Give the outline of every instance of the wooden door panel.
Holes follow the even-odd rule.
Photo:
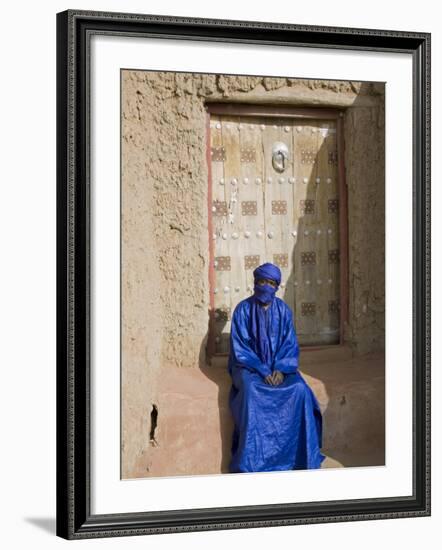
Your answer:
[[[332,121],[264,116],[216,115],[211,117],[210,127],[212,206],[212,220],[214,247],[212,288],[215,319],[209,338],[214,340],[215,353],[228,353],[231,314],[238,302],[253,293],[253,268],[267,261],[278,264],[282,273],[282,283],[278,294],[293,310],[300,345],[312,345],[338,343],[340,322],[340,292],[339,207],[336,141],[336,123]],[[277,141],[287,146],[289,159],[281,172],[272,161],[272,150]]]

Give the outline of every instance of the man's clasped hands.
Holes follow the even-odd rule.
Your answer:
[[[284,374],[280,371],[278,370],[274,370],[271,374],[267,375],[264,379],[267,384],[276,386],[283,382],[284,378]]]

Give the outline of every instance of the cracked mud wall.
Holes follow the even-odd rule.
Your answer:
[[[357,354],[384,349],[384,85],[379,83],[309,80],[124,70],[122,74],[122,154],[121,209],[122,243],[121,249],[122,333],[122,478],[149,476],[154,456],[167,436],[161,382],[168,368],[200,368],[204,365],[209,303],[208,268],[208,173],[206,159],[206,101],[222,101],[345,108],[345,159],[348,190],[349,227],[349,323],[344,336]],[[151,412],[155,404],[158,412],[155,442],[150,442]]]

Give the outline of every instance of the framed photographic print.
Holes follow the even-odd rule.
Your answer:
[[[57,14],[57,535],[71,539],[424,516],[430,514],[430,33],[70,10]]]

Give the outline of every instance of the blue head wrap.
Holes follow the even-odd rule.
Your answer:
[[[269,262],[268,262],[261,265],[254,270],[253,274],[255,281],[260,278],[265,278],[275,280],[279,286],[281,279],[281,272],[278,266]]]
[[[272,301],[281,281],[281,272],[278,266],[271,263],[264,263],[253,271],[254,280],[255,284],[254,285],[255,297],[263,303],[267,303]],[[273,287],[267,284],[263,285],[258,285],[257,280],[261,278],[274,280],[277,284],[277,287]]]

